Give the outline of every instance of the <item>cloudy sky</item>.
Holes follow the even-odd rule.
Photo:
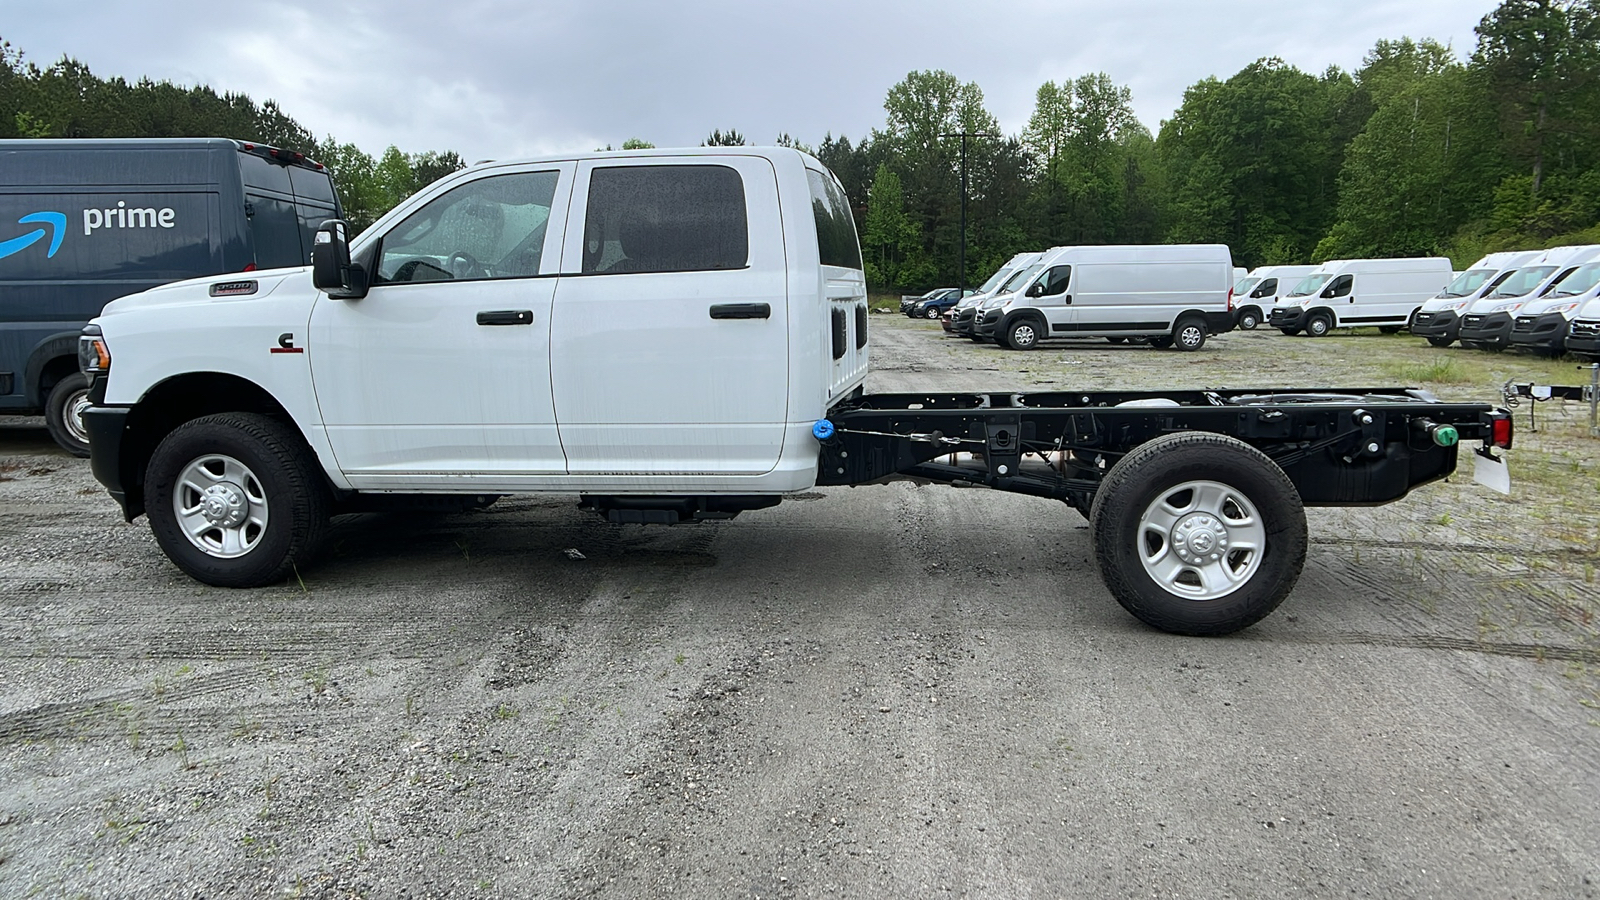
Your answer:
[[[1260,57],[1277,55],[1306,71],[1355,67],[1378,38],[1433,37],[1467,55],[1475,44],[1473,28],[1494,0],[1123,0],[924,0],[914,3],[867,0],[644,2],[640,0],[477,0],[221,3],[216,0],[54,0],[48,3],[6,3],[0,34],[40,66],[71,54],[100,76],[151,77],[274,99],[319,137],[330,134],[375,153],[392,143],[407,151],[455,149],[470,160],[586,150],[638,136],[661,146],[696,145],[714,128],[738,130],[754,142],[769,143],[783,131],[810,145],[829,132],[857,139],[882,123],[886,90],[914,69],[944,69],[983,88],[988,106],[1009,134],[1024,128],[1039,84],[1101,70],[1132,89],[1138,115],[1154,132],[1179,104],[1185,87],[1206,76],[1226,77]]]

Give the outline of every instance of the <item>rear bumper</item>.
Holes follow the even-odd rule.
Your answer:
[[[142,504],[130,504],[121,469],[123,444],[127,421],[131,409],[122,407],[93,406],[83,412],[83,422],[89,438],[91,472],[106,489],[122,510],[126,520],[130,521],[142,511]]]
[[[1411,334],[1423,337],[1447,337],[1453,339],[1457,337],[1461,322],[1459,315],[1453,310],[1425,311],[1419,310],[1414,316],[1409,330]]]

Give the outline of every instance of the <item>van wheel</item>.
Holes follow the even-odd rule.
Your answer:
[[[1173,344],[1179,351],[1195,351],[1203,347],[1207,338],[1206,326],[1195,318],[1179,320],[1171,340]]]
[[[1039,327],[1036,321],[1031,319],[1021,319],[1010,325],[1005,333],[1003,343],[1010,349],[1025,351],[1035,349],[1040,338]]]
[[[1326,336],[1332,328],[1332,322],[1326,314],[1319,313],[1311,316],[1307,321],[1305,330],[1309,337],[1319,337]]]
[[[1284,335],[1291,336],[1296,336],[1301,333],[1301,329],[1297,328],[1281,328],[1280,330]]]
[[[1254,307],[1247,307],[1240,311],[1237,324],[1241,330],[1253,330],[1259,326],[1261,322],[1261,318],[1260,311]]]
[[[1307,547],[1307,530],[1302,502],[1291,480],[1268,456],[1236,438],[1208,432],[1168,434],[1140,445],[1112,467],[1096,493],[1090,512],[1091,541],[1104,583],[1121,605],[1141,621],[1167,632],[1199,636],[1228,634],[1252,625],[1273,611],[1292,590],[1303,566]]]
[[[1438,348],[1443,348],[1448,347],[1453,343],[1453,339],[1447,336],[1430,336],[1425,339],[1432,346]]]
[[[1173,345],[1173,339],[1171,336],[1163,335],[1161,336],[1152,336],[1148,338],[1148,345],[1157,349],[1167,349]]]
[[[1389,325],[1385,326],[1378,326],[1378,330],[1383,334],[1390,335],[1399,333],[1402,329],[1402,326]]]
[[[309,561],[319,547],[328,527],[331,498],[311,453],[291,428],[259,414],[226,413],[197,418],[174,429],[157,447],[147,467],[145,496],[152,532],[164,552],[180,569],[203,583],[224,587],[257,587],[280,582],[294,568]]]
[[[1127,337],[1113,337],[1115,336],[1106,338],[1109,343],[1116,344],[1123,344],[1127,342]]]
[[[82,417],[84,411],[91,406],[88,397],[88,380],[82,373],[72,373],[57,381],[53,387],[46,402],[45,415],[48,432],[56,442],[74,456],[86,459],[90,454],[88,435]]]

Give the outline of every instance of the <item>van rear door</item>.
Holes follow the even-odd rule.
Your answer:
[[[788,386],[788,310],[786,260],[774,167],[766,158],[731,156],[596,160],[579,163],[552,317],[551,382],[560,438],[571,475],[760,474],[776,468],[784,439]]]

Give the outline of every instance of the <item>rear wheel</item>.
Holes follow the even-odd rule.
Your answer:
[[[1258,450],[1232,437],[1206,432],[1164,435],[1137,447],[1112,468],[1097,491],[1090,512],[1091,540],[1104,582],[1121,605],[1144,623],[1168,632],[1190,635],[1223,635],[1248,627],[1272,612],[1292,590],[1304,563],[1308,539],[1303,506],[1295,487],[1280,467]]]
[[[1284,335],[1291,336],[1296,336],[1301,333],[1301,329],[1297,328],[1281,328],[1280,330]]]
[[[1127,337],[1114,337],[1107,337],[1106,339],[1109,343],[1116,344],[1123,344],[1127,342]]]
[[[1148,345],[1157,349],[1167,349],[1173,345],[1173,337],[1166,335],[1152,336],[1148,338]]]
[[[1388,335],[1397,334],[1402,330],[1402,326],[1390,325],[1385,326],[1379,326],[1380,333]]]
[[[1238,318],[1238,327],[1242,330],[1253,330],[1261,324],[1261,315],[1260,310],[1252,306],[1253,307],[1246,307],[1240,311]]]
[[[157,447],[147,467],[145,496],[152,532],[165,554],[182,570],[203,583],[225,587],[257,587],[279,582],[294,568],[311,560],[326,533],[331,501],[321,473],[297,433],[273,419],[256,414],[226,413],[197,418],[174,429]]]
[[[1207,333],[1204,323],[1194,318],[1187,318],[1179,321],[1176,326],[1171,340],[1173,345],[1180,351],[1194,351],[1200,349],[1206,343]]]
[[[1325,313],[1318,313],[1311,316],[1307,321],[1305,330],[1309,337],[1319,337],[1326,336],[1332,329],[1332,321]]]
[[[55,383],[46,402],[45,414],[47,429],[54,440],[71,454],[86,459],[90,454],[87,431],[82,418],[83,412],[91,405],[88,399],[88,384],[86,376],[75,372],[64,377]]]

